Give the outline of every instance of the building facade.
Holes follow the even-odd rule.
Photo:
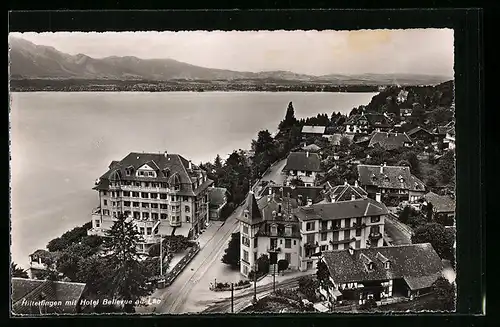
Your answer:
[[[316,186],[316,178],[318,173],[321,172],[321,161],[320,156],[316,153],[307,152],[291,152],[287,158],[287,161],[283,171],[287,176],[286,181],[287,185],[290,185],[293,180],[297,179],[302,181],[305,186]]]
[[[344,124],[346,128],[346,133],[355,134],[369,134],[375,131],[378,132],[389,132],[392,128],[394,124],[390,118],[383,114],[373,113],[361,113],[363,114],[354,115],[350,117]]]
[[[150,246],[158,242],[160,237],[167,235],[183,235],[190,238],[196,238],[201,231],[206,228],[209,220],[209,203],[208,190],[213,181],[207,178],[207,173],[178,154],[170,154],[166,153],[161,154],[147,153],[131,153],[120,161],[113,161],[110,165],[108,171],[97,180],[94,189],[98,192],[100,205],[92,212],[92,229],[87,233],[104,236],[105,232],[111,228],[121,212],[131,219],[144,240],[138,246],[138,251],[145,254]]]

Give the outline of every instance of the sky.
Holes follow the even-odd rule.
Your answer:
[[[204,67],[254,72],[280,70],[291,71],[297,73],[315,75],[338,74],[390,73],[427,74],[453,76],[454,54],[454,38],[452,29],[411,29],[405,30],[312,31],[216,31],[212,32],[198,31],[172,32],[114,32],[96,33],[74,32],[39,33],[11,33],[11,35],[24,38],[36,44],[51,46],[63,52],[75,55],[80,53],[96,58],[111,56],[133,56],[144,59],[155,58],[168,58]]]

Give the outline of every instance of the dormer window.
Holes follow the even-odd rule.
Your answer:
[[[386,261],[388,262],[385,262],[384,267],[386,270],[390,269],[390,261]]]
[[[374,264],[375,263],[371,262],[367,264],[367,268],[369,272],[370,271],[374,270]]]

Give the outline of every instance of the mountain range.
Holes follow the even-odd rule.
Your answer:
[[[142,59],[130,56],[114,56],[102,58],[93,58],[84,54],[70,55],[57,50],[53,47],[42,45],[37,45],[21,38],[9,37],[10,75],[12,79],[81,79],[136,80],[152,80],[157,81],[180,80],[202,80],[206,81],[221,80],[227,81],[242,80],[261,80],[324,83],[339,85],[386,85],[391,84],[410,85],[427,85],[436,84],[453,79],[448,76],[442,76],[411,74],[370,74],[352,75],[332,74],[320,76],[307,75],[286,71],[245,72],[201,67],[170,59]]]

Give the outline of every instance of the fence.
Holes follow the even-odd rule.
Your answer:
[[[200,250],[199,244],[195,244],[189,251],[174,267],[166,276],[165,281],[165,286],[170,286],[177,277],[185,268]]]

